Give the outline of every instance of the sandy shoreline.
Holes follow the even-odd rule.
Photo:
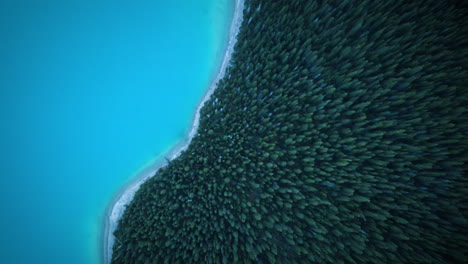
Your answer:
[[[106,211],[104,222],[103,243],[102,255],[103,263],[110,263],[112,255],[112,248],[115,241],[113,234],[117,226],[118,220],[123,214],[126,205],[130,203],[141,184],[151,177],[154,176],[158,169],[168,164],[164,157],[169,157],[170,160],[177,158],[181,152],[187,149],[197,131],[199,125],[200,111],[205,102],[208,100],[216,88],[218,81],[223,78],[227,67],[229,64],[236,41],[240,26],[242,22],[244,5],[244,0],[234,0],[234,11],[229,31],[229,37],[224,56],[218,72],[205,95],[197,107],[193,120],[193,124],[187,137],[175,146],[169,151],[160,156],[155,158],[149,165],[135,176],[135,180],[126,186],[116,195],[114,200],[110,204]]]

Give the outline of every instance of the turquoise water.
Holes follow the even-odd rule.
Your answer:
[[[197,104],[208,87],[220,61],[227,38],[233,5],[232,0],[118,1],[73,0],[23,1],[0,1],[0,119],[1,175],[0,210],[0,262],[8,264],[54,263],[83,264],[99,263],[100,257],[102,223],[106,207],[116,193],[147,162],[173,145],[187,133]]]

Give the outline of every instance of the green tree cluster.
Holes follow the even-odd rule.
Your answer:
[[[463,263],[468,255],[467,212],[468,110],[468,38],[467,11],[448,1],[371,1],[250,0],[246,2],[243,21],[231,64],[215,92],[202,108],[199,130],[188,149],[143,185],[127,208],[114,234],[118,240],[113,249],[112,264],[147,263]]]

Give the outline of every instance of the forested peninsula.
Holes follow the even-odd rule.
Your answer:
[[[187,150],[142,185],[120,220],[115,236],[112,264],[151,263],[466,263],[468,239],[467,229],[468,93],[468,12],[454,1],[370,1],[246,0],[240,32],[231,62],[217,88],[202,109],[198,131]]]

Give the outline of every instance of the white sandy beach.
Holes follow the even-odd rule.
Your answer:
[[[163,157],[168,156],[170,160],[177,158],[182,152],[187,149],[197,131],[199,125],[200,111],[205,102],[208,100],[216,88],[218,81],[224,77],[226,69],[229,64],[234,48],[241,23],[243,18],[244,0],[234,0],[234,12],[229,31],[229,38],[224,56],[220,67],[218,73],[212,82],[208,90],[198,106],[195,113],[192,126],[187,137],[178,144],[166,155],[157,158],[145,169],[136,176],[134,182],[128,185],[117,195],[108,208],[104,225],[103,244],[103,259],[104,263],[110,263],[112,256],[112,248],[115,241],[113,234],[117,227],[118,221],[123,214],[126,205],[130,203],[141,184],[151,177],[155,175],[158,169],[168,164]]]

